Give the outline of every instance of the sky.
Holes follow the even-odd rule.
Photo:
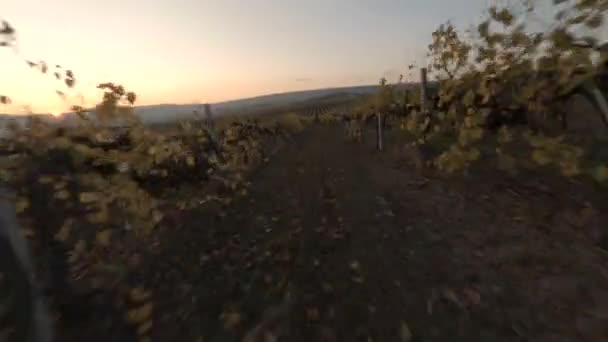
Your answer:
[[[14,104],[0,108],[0,112],[15,112],[28,105],[32,111],[59,113],[67,110],[68,104],[56,95],[55,89],[65,90],[54,78],[31,70],[22,59],[43,60],[52,65],[59,64],[74,71],[77,83],[67,102],[80,104],[75,95],[80,92],[84,97],[86,105],[95,103],[99,98],[94,86],[101,82],[116,82],[138,94],[138,104],[217,102],[271,93],[330,87],[375,84],[382,76],[395,81],[401,73],[407,76],[407,65],[417,60],[421,66],[433,30],[448,19],[461,28],[476,23],[489,0],[172,0],[56,0],[52,1],[2,0],[0,18],[8,21],[17,31],[18,55],[6,48],[0,49],[0,94],[10,96]]]

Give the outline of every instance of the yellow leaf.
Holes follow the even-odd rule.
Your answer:
[[[70,193],[66,190],[61,190],[57,192],[56,192],[54,196],[56,199],[65,200],[69,198],[70,197]]]
[[[138,287],[139,288],[134,288],[130,291],[129,296],[130,294],[130,299],[135,302],[143,302],[147,300],[151,295],[151,293],[150,292]]]
[[[25,211],[30,205],[29,200],[28,200],[24,198],[19,198],[16,203],[16,211],[17,213],[21,213]]]
[[[552,162],[548,154],[543,150],[537,149],[532,152],[532,158],[537,164],[542,165],[546,165]]]
[[[241,322],[242,318],[240,313],[236,312],[232,311],[234,312],[226,312],[222,313],[220,318],[223,320],[225,330],[226,329],[231,329],[235,327]]]
[[[163,218],[163,214],[159,211],[155,210],[152,214],[152,222],[155,224],[159,223]]]
[[[472,138],[475,140],[479,140],[483,137],[484,131],[482,127],[476,126],[471,131]]]
[[[49,176],[43,176],[38,179],[39,183],[44,184],[48,184],[52,182],[53,180],[53,178]]]
[[[107,229],[96,233],[96,243],[103,247],[106,247],[110,245],[111,236],[112,232],[110,229]]]
[[[87,215],[87,219],[92,223],[96,224],[100,224],[107,221],[109,217],[109,213],[107,209],[105,207],[93,213]]]
[[[79,198],[81,203],[91,203],[99,200],[100,198],[100,194],[95,192],[84,192],[80,194]]]
[[[55,183],[54,182],[53,186],[55,190],[60,190],[65,188],[67,184],[65,181],[59,181]]]
[[[505,126],[504,126],[500,128],[498,134],[498,139],[499,143],[506,143],[511,142],[513,138],[511,133],[507,127]]]
[[[59,241],[63,242],[67,241],[70,235],[71,229],[71,223],[69,222],[65,222],[57,233],[55,234],[54,238]]]
[[[151,317],[153,308],[153,303],[148,303],[136,309],[129,310],[126,317],[128,322],[134,324],[140,324],[147,320],[147,319]]]
[[[468,157],[469,161],[475,161],[479,159],[480,155],[480,151],[477,149],[471,149],[468,154]]]
[[[151,330],[153,325],[153,321],[152,320],[148,320],[142,324],[137,328],[137,333],[139,336],[143,335],[147,333]]]
[[[560,165],[561,169],[561,173],[565,176],[569,177],[578,175],[582,172],[581,171],[577,162],[575,161],[568,161],[564,162],[561,162]]]
[[[472,117],[470,116],[466,116],[464,119],[464,125],[466,128],[470,128],[474,127],[474,122]]]
[[[408,131],[413,132],[416,130],[417,126],[416,121],[414,120],[408,120],[406,124],[406,127]]]

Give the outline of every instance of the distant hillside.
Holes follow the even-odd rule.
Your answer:
[[[219,108],[228,109],[251,106],[268,105],[270,104],[275,105],[288,104],[300,101],[310,100],[316,98],[331,96],[337,94],[368,94],[373,92],[379,87],[375,85],[367,86],[346,87],[336,88],[329,88],[313,90],[272,94],[237,100],[213,104]]]
[[[378,85],[367,85],[363,86],[330,88],[302,91],[271,94],[236,100],[214,103],[211,104],[213,114],[219,116],[227,114],[244,114],[253,113],[282,108],[307,102],[320,101],[318,102],[330,101],[334,101],[340,98],[344,100],[351,98],[353,99],[360,95],[372,94],[378,89]],[[158,105],[136,106],[135,113],[141,117],[144,122],[148,124],[163,123],[191,118],[194,111],[202,111],[202,104],[160,104]],[[67,124],[78,119],[75,113],[64,113],[59,120]],[[412,83],[403,85],[409,88],[416,85]],[[14,115],[22,120],[23,115]]]
[[[376,90],[378,86],[363,86],[321,89],[304,91],[282,93],[265,95],[242,99],[220,102],[211,104],[213,114],[219,116],[227,114],[245,114],[270,110],[317,99],[326,99],[335,96],[346,96],[370,94]],[[194,111],[202,111],[202,104],[160,104],[156,105],[135,106],[135,113],[140,116],[145,123],[149,124],[164,123],[191,118]],[[67,123],[77,120],[76,114],[72,113],[63,113],[62,120]]]
[[[287,106],[301,102],[314,100],[337,95],[355,95],[368,94],[374,92],[378,86],[358,86],[356,87],[333,88],[263,95],[250,98],[214,103],[211,104],[214,115],[233,114],[247,114],[247,112],[257,112],[274,108]],[[146,123],[157,123],[189,118],[195,110],[200,110],[201,105],[191,105],[163,104],[165,105],[137,106],[136,111]]]

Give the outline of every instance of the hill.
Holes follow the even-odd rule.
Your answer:
[[[294,108],[298,108],[304,105],[308,106],[317,102],[321,103],[342,102],[353,100],[359,96],[371,94],[378,89],[378,85],[364,85],[362,86],[327,88],[301,91],[270,94],[247,98],[214,103],[211,104],[213,114],[219,116],[241,114],[250,114]],[[202,112],[202,104],[159,104],[153,105],[135,106],[135,112],[147,124],[169,123],[173,121],[191,118],[194,111]],[[78,119],[75,113],[67,112],[60,116],[62,123],[69,124]],[[0,118],[4,121],[8,118],[15,118],[20,122],[25,120],[25,116],[17,114],[0,114]],[[415,87],[417,83],[407,83],[406,87]],[[49,117],[49,113],[44,116]]]

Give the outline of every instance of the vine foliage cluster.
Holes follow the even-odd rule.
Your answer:
[[[448,21],[432,33],[432,42],[428,45],[429,73],[435,77],[438,88],[430,100],[429,111],[423,112],[419,108],[408,110],[400,126],[416,138],[416,145],[452,141],[429,164],[449,173],[466,171],[473,162],[490,158],[496,160],[500,168],[515,174],[523,168],[542,166],[555,166],[566,177],[590,176],[604,185],[608,180],[608,167],[591,158],[589,146],[598,141],[590,141],[588,132],[574,134],[571,128],[576,121],[589,119],[590,114],[583,118],[568,112],[569,104],[587,101],[593,105],[595,125],[608,130],[608,113],[598,93],[608,94],[608,51],[599,40],[604,25],[608,0],[554,0],[547,4],[555,14],[548,25],[537,32],[528,25],[532,16],[547,13],[536,11],[541,1],[510,2],[510,6],[490,8],[474,32],[467,38]]]

